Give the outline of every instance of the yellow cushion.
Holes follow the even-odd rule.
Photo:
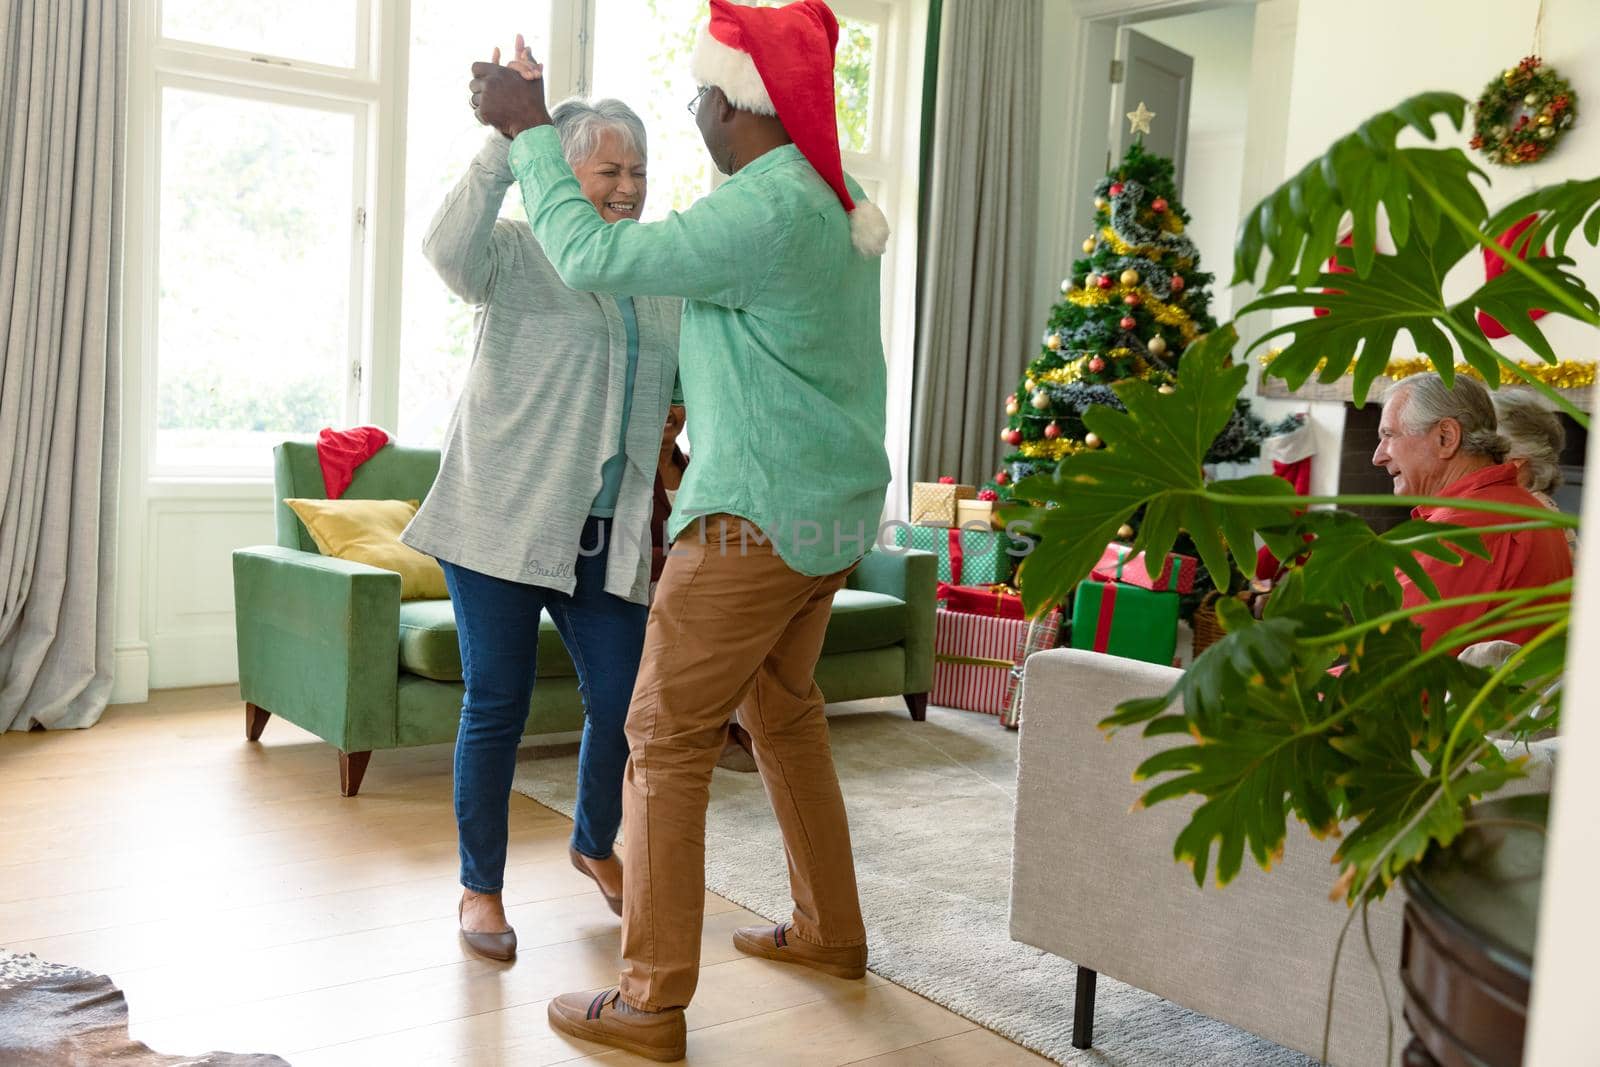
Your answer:
[[[291,498],[284,501],[303,522],[322,554],[362,563],[399,573],[402,580],[402,599],[446,599],[448,594],[443,572],[436,560],[400,542],[399,537],[418,509],[418,501],[351,499],[336,500]]]

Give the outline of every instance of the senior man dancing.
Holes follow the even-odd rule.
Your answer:
[[[711,775],[735,708],[746,729],[785,843],[795,908],[790,923],[739,930],[733,939],[741,952],[861,978],[867,957],[845,811],[830,753],[822,696],[813,677],[834,595],[874,539],[890,474],[884,442],[886,375],[880,339],[879,260],[889,232],[882,214],[843,173],[836,131],[833,68],[838,22],[821,0],[768,9],[715,0],[692,61],[700,91],[690,106],[713,162],[730,178],[713,193],[660,223],[606,225],[580,191],[551,128],[537,63],[519,47],[518,70],[475,63],[472,88],[477,116],[513,139],[510,156],[534,233],[564,282],[575,288],[625,295],[683,296],[680,371],[686,403],[696,416],[695,461],[685,474],[668,531],[675,541],[650,615],[642,666],[627,719],[630,758],[625,777],[623,964],[619,988],[557,997],[549,1006],[550,1025],[562,1033],[667,1061],[686,1055],[684,1012],[697,984],[704,899],[704,830]]]

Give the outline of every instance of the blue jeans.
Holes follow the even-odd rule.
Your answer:
[[[624,727],[641,656],[649,609],[603,591],[611,523],[590,517],[580,544],[586,553],[605,543],[599,554],[580,555],[575,564],[576,586],[572,595],[486,575],[441,560],[456,617],[466,690],[455,754],[454,804],[458,823],[462,886],[489,895],[501,891],[507,852],[509,798],[519,744],[525,728],[535,684],[541,609],[551,616],[576,667],[586,713],[580,749],[573,848],[592,859],[609,858],[621,820],[621,784],[629,752]]]

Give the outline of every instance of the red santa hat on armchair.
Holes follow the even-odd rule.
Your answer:
[[[734,108],[779,118],[795,145],[834,192],[849,217],[853,245],[864,255],[881,255],[887,247],[889,225],[881,210],[869,202],[854,203],[845,183],[837,132],[834,87],[834,56],[839,34],[837,19],[823,0],[799,0],[778,8],[747,7],[724,0],[710,0],[710,21],[699,37],[692,59],[693,76],[702,85],[719,87]]]

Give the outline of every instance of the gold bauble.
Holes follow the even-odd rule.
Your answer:
[[[1082,251],[1086,254],[1090,254],[1094,251],[1096,243],[1094,237],[1089,237],[1084,240],[1082,246]]]
[[[1164,354],[1167,350],[1167,344],[1162,336],[1158,334],[1150,339],[1147,345],[1147,350],[1153,355],[1159,356]]]
[[[1104,210],[1108,205],[1108,201],[1103,197],[1096,197],[1094,200],[1094,205],[1097,210]]]
[[[1004,410],[1007,416],[1017,416],[1020,412],[1020,406],[1017,401],[1013,399],[1007,403]]]
[[[1524,104],[1530,107],[1536,106],[1540,101],[1539,93],[1529,92],[1523,99]]]
[[[1060,284],[1060,290],[1063,295],[1071,291],[1073,284],[1071,278],[1064,278]]]
[[[1038,410],[1044,410],[1050,407],[1051,401],[1049,394],[1042,389],[1033,394],[1031,401],[1032,406]]]
[[[1025,378],[1024,385],[1025,391],[1032,393],[1036,389],[1037,385],[1035,379],[1031,376]]]
[[[1552,122],[1552,117],[1547,113],[1542,113],[1538,115],[1536,122],[1539,126],[1544,127],[1550,126]]]
[[[1084,436],[1084,444],[1091,449],[1097,449],[1101,447],[1102,441],[1100,437],[1095,433],[1091,431]]]
[[[1158,387],[1158,393],[1165,395],[1172,395],[1175,391],[1175,387],[1168,383],[1165,383]]]
[[[1551,127],[1546,126],[1539,129],[1537,135],[1541,139],[1548,140],[1552,138],[1555,130]]]
[[[1139,284],[1140,277],[1137,271],[1130,268],[1122,272],[1120,279],[1122,284],[1128,286],[1133,286]]]
[[[1125,541],[1130,540],[1134,537],[1135,533],[1134,529],[1129,524],[1122,524],[1117,531],[1117,539]]]
[[[1053,352],[1060,349],[1062,342],[1058,333],[1051,333],[1046,337],[1045,342],[1047,348]]]

